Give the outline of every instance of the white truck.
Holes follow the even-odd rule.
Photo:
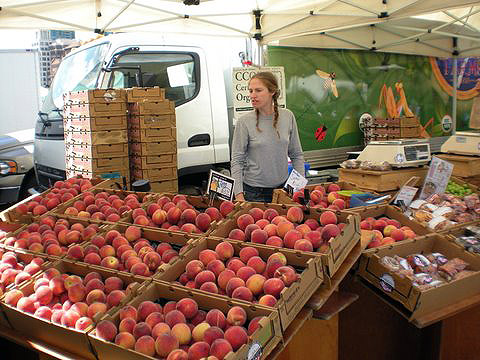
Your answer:
[[[124,88],[136,86],[159,86],[166,89],[166,97],[175,102],[176,108],[178,159],[178,177],[194,174],[193,178],[199,178],[196,174],[207,174],[210,169],[228,169],[230,158],[230,142],[232,127],[231,94],[231,68],[241,66],[239,52],[246,48],[244,39],[199,41],[190,37],[186,40],[178,37],[173,41],[159,35],[140,34],[116,34],[107,36],[84,45],[66,56],[61,63],[42,106],[35,128],[35,139],[34,162],[38,183],[44,187],[49,187],[54,181],[65,178],[65,168],[62,113],[64,92],[100,88]],[[199,45],[185,45],[195,43]]]

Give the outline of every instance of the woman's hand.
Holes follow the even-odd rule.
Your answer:
[[[241,202],[245,201],[244,195],[242,191],[241,193],[236,194],[235,196],[235,200],[238,201],[243,201]]]

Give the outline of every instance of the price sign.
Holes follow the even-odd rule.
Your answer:
[[[221,199],[226,200],[232,201],[233,197],[234,187],[235,180],[232,178],[218,172],[211,170],[210,173],[207,189],[207,193],[211,197],[217,197]]]
[[[453,170],[454,165],[437,157],[433,156],[431,161],[429,170],[425,179],[424,182],[421,193],[419,197],[421,199],[425,199],[434,194],[439,194],[444,193]]]
[[[306,186],[308,182],[308,180],[297,171],[293,169],[284,187],[288,189],[288,185],[292,187],[294,191],[298,191]]]
[[[406,185],[401,188],[395,200],[396,203],[403,201],[404,205],[408,207],[412,201],[414,197],[418,191],[418,188]]]

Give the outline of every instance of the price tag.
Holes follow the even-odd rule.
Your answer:
[[[290,186],[295,190],[293,191],[298,191],[306,186],[308,182],[308,180],[297,171],[293,169],[284,187],[287,188]]]
[[[232,201],[233,197],[234,187],[235,180],[232,178],[218,172],[210,170],[210,174],[207,189],[207,193],[211,197],[217,197],[221,199],[226,200]]]
[[[421,199],[425,199],[434,194],[439,194],[444,193],[453,170],[453,164],[434,156],[431,161],[429,170],[425,178],[421,193],[419,197]]]
[[[403,201],[406,207],[407,206],[408,207],[412,201],[418,190],[418,188],[405,185],[401,189],[398,194],[395,200],[395,202]]]

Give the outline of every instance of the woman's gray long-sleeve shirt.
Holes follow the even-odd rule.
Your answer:
[[[295,118],[291,110],[279,108],[279,117],[277,127],[280,138],[273,126],[273,115],[267,116],[259,115],[259,128],[263,131],[259,132],[256,128],[256,115],[255,110],[244,115],[237,121],[234,133],[232,148],[231,169],[232,176],[235,180],[234,194],[238,194],[243,191],[243,183],[257,187],[277,187],[285,183],[288,178],[288,157],[290,157],[294,169],[304,176],[304,159]]]

